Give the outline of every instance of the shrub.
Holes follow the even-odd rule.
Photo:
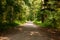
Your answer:
[[[17,26],[19,24],[12,22],[13,23],[9,23],[5,22],[6,23],[0,23],[0,31],[3,31],[1,32],[8,30],[9,28],[13,28]]]
[[[48,19],[43,23],[39,24],[41,25],[41,27],[53,28],[57,28],[57,22],[58,21],[54,20],[54,18],[50,19]]]

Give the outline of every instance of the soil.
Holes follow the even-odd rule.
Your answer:
[[[4,32],[0,33],[0,40],[60,40],[60,31],[58,31],[55,29],[42,28],[39,28],[37,25],[33,24],[33,22],[28,21],[28,22],[20,26],[18,26],[14,28],[12,28],[7,31],[3,33]]]

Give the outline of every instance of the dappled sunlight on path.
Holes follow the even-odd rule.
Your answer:
[[[43,32],[45,31],[38,30],[38,26],[34,24],[33,23],[33,22],[28,21],[28,22],[22,25],[22,27],[14,28],[18,30],[13,31],[12,29],[13,32],[11,32],[7,35],[6,35],[1,38],[0,39],[4,40],[2,39],[5,38],[7,38],[5,40],[51,40],[50,35],[49,37],[48,33]]]
[[[24,24],[22,24],[22,26],[27,27],[37,28],[39,26],[35,25],[32,21],[28,21]]]
[[[0,37],[0,40],[11,40],[7,37]]]

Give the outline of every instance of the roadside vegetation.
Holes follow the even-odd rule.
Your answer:
[[[60,1],[54,0],[47,0],[49,1],[43,0],[0,0],[0,28],[1,32],[3,30],[5,30],[11,27],[15,27],[24,23],[26,23],[26,21],[31,21],[35,23],[33,24],[39,25],[41,27],[47,28],[51,28],[60,29],[60,4],[59,6]]]

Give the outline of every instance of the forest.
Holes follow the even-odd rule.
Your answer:
[[[55,35],[56,32],[58,32],[57,35],[60,35],[60,0],[0,0],[0,33],[5,32],[8,30],[12,28],[13,29],[16,28],[18,26],[20,27],[22,24],[26,23],[26,22],[31,21],[34,25],[38,25],[40,29],[42,28],[44,30],[44,29],[49,31],[50,30],[50,32],[52,32],[52,36],[55,35],[56,37],[58,36]],[[32,32],[32,34],[31,35],[33,35],[33,33],[35,33],[35,32]],[[55,40],[58,40],[58,39],[55,39]],[[29,29],[27,28],[27,30]],[[38,33],[37,31],[36,33]],[[21,34],[19,34],[20,36]],[[40,34],[43,35],[43,34]],[[50,29],[52,29],[50,30]],[[12,30],[14,32],[14,31]],[[51,31],[51,30],[53,30]],[[58,38],[60,37],[60,36]],[[38,37],[38,38],[40,38]],[[28,26],[29,27],[29,26]],[[32,28],[31,29],[32,29]],[[21,29],[22,30],[22,29]],[[57,29],[57,30],[56,30]],[[30,31],[29,32],[30,32]],[[38,35],[38,34],[37,34]],[[44,39],[44,38],[43,38]]]
[[[38,25],[40,25],[42,27],[55,28],[60,28],[60,1],[58,0],[0,0],[0,30],[2,30],[3,28],[3,30],[10,27],[22,24],[22,23],[26,23],[25,22],[30,20],[31,21]]]

